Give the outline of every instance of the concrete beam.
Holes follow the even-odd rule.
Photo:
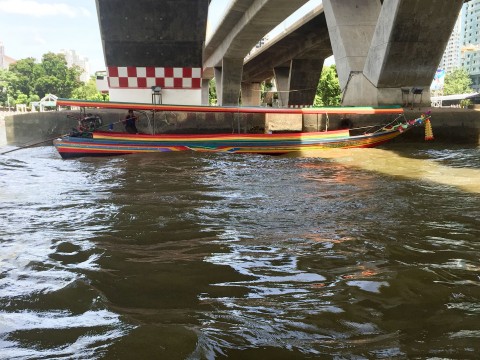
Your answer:
[[[275,77],[280,105],[285,107],[291,105],[312,105],[325,58],[331,55],[332,51],[325,15],[323,11],[323,5],[319,5],[300,19],[276,38],[270,39],[268,43],[248,57],[244,66],[243,81],[263,81]]]
[[[203,57],[206,59],[210,58],[215,51],[221,46],[225,39],[225,36],[232,31],[243,16],[245,12],[252,4],[255,0],[244,0],[240,1],[236,0],[231,2],[230,7],[226,10],[225,15],[214,32],[211,35],[211,37],[206,39]]]
[[[279,67],[290,67],[290,61],[293,59],[325,59],[333,54],[328,31],[323,5],[319,5],[314,9],[309,12],[290,27],[276,37],[269,40],[267,44],[263,46],[246,59],[243,74],[243,81],[250,82],[255,81],[260,82],[274,77],[273,69]]]
[[[305,4],[308,0],[235,0],[230,7],[225,18],[222,21],[216,32],[215,36],[206,43],[204,54],[204,67],[214,67],[219,65],[223,57],[232,58],[245,58],[250,51],[261,39],[264,36],[300,7]]]

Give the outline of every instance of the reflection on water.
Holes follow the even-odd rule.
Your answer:
[[[458,187],[463,190],[478,193],[480,193],[480,169],[475,164],[478,160],[476,157],[477,150],[473,149],[460,157],[458,155],[458,151],[446,150],[441,151],[435,150],[428,151],[416,154],[420,158],[409,158],[388,150],[384,150],[376,148],[370,149],[334,149],[331,151],[308,151],[302,152],[301,157],[307,157],[331,159],[341,164],[388,175],[396,177],[405,177],[411,179],[416,179],[445,185]]]
[[[97,359],[163,358],[168,359],[259,358],[332,358],[345,359],[474,358],[479,351],[480,249],[479,149],[417,149],[332,151],[288,157],[272,157],[185,153],[62,161],[51,146],[19,151],[0,158],[0,359],[86,358]]]

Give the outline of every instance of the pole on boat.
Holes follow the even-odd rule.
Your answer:
[[[162,93],[161,95],[162,88],[159,86],[153,86],[151,87],[152,93],[152,105],[161,105],[162,103]],[[153,124],[152,135],[155,135],[155,113],[156,113],[155,109],[152,109],[153,119]]]
[[[156,125],[155,120],[155,116],[156,112],[154,108],[152,111],[152,120],[153,124],[152,131],[152,135],[155,135],[155,129]]]
[[[38,142],[31,144],[21,146],[17,148],[0,153],[0,155],[3,155],[20,150],[32,147],[48,142],[52,141],[58,138],[67,135],[65,134],[63,135],[58,135],[49,139]]]

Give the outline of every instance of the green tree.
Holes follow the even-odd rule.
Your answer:
[[[43,71],[39,64],[36,63],[34,58],[30,58],[22,59],[11,65],[10,64],[9,71],[16,76],[10,83],[10,86],[15,94],[18,91],[25,94],[29,94],[34,92],[34,87],[38,77],[42,75]]]
[[[34,91],[38,96],[43,97],[49,94],[54,94],[60,97],[64,97],[58,92],[61,87],[61,80],[53,76],[46,76],[46,75],[39,78],[36,82],[34,87]]]
[[[51,52],[43,55],[41,65],[44,71],[44,76],[40,77],[36,82],[41,84],[36,86],[38,95],[42,96],[48,93],[54,94],[60,97],[66,98],[71,97],[73,90],[81,86],[82,83],[79,78],[81,74],[81,70],[77,65],[70,68],[68,66],[64,55],[60,54],[55,54]],[[43,93],[43,95],[41,91],[47,91]]]
[[[79,99],[97,101],[103,101],[104,97],[97,89],[96,84],[95,75],[89,79],[88,82],[73,90],[71,98],[75,99]],[[105,97],[105,100],[107,100],[107,97]]]
[[[28,95],[24,94],[19,91],[17,91],[15,103],[18,104],[28,104]]]
[[[471,89],[472,81],[466,69],[462,68],[458,68],[453,71],[445,75],[444,88],[444,95],[449,95],[470,93],[474,92],[472,88]]]
[[[27,103],[30,104],[33,102],[37,102],[40,101],[41,98],[37,95],[35,94],[33,94],[29,96]]]
[[[341,91],[339,83],[336,69],[336,65],[332,65],[327,67],[323,67],[322,73],[318,84],[315,98],[314,103],[315,106],[336,106],[341,104]]]
[[[260,95],[262,104],[263,103],[265,103],[270,100],[273,100],[273,97],[269,99],[268,98],[267,94],[273,89],[273,84],[271,80],[266,80],[260,84],[260,90],[261,94]]]
[[[217,102],[216,83],[215,78],[212,78],[209,83],[209,104],[211,105],[215,105]]]
[[[12,94],[16,94],[18,90],[21,94],[25,94],[31,98],[35,95],[41,98],[50,93],[62,97],[71,97],[73,90],[81,86],[82,82],[78,79],[81,73],[81,69],[76,66],[69,68],[64,55],[51,53],[44,54],[40,63],[36,63],[35,58],[28,58],[20,60],[10,66],[10,72],[16,76],[10,80],[9,86],[12,90]]]
[[[14,98],[15,90],[12,84],[17,80],[17,76],[8,70],[0,69],[0,105],[6,106],[9,101]]]

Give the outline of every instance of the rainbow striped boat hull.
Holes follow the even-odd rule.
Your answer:
[[[406,130],[393,129],[365,135],[351,136],[349,130],[342,130],[321,132],[270,134],[210,134],[206,135],[196,134],[181,135],[177,134],[162,134],[156,135],[132,134],[108,132],[94,132],[91,138],[66,136],[53,141],[54,145],[62,158],[71,158],[89,156],[103,156],[122,155],[138,153],[148,153],[182,151],[241,153],[280,155],[292,152],[338,148],[355,148],[374,147],[391,140]]]

